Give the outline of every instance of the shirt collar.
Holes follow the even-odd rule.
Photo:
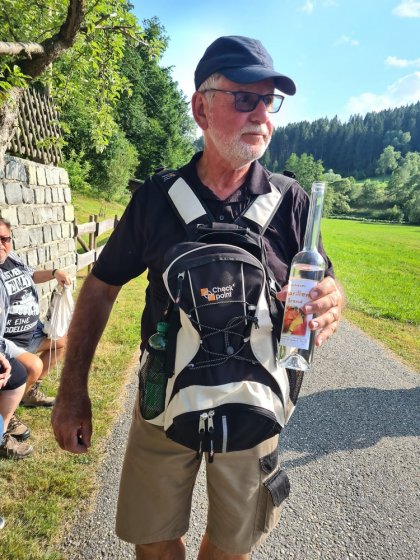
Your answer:
[[[257,161],[253,161],[245,181],[240,189],[246,188],[250,194],[255,195],[266,194],[271,192],[269,177],[272,175]],[[193,181],[200,189],[200,194],[206,198],[217,198],[212,191],[203,185],[198,176],[197,171],[197,162],[201,157],[203,152],[201,151],[195,154],[187,165],[179,169],[179,174],[187,180]]]

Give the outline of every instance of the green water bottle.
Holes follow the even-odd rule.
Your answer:
[[[155,418],[164,410],[167,379],[165,368],[167,339],[168,323],[160,321],[157,325],[157,332],[149,338],[147,347],[148,355],[142,376],[144,380],[141,408],[142,416],[148,420]]]

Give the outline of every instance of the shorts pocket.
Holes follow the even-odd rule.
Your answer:
[[[290,483],[285,471],[278,469],[274,473],[261,483],[260,502],[257,518],[256,529],[261,533],[269,533],[275,526],[279,520],[282,508],[280,506],[289,495],[290,487]]]
[[[272,502],[275,507],[279,507],[284,500],[289,496],[290,490],[290,483],[286,473],[284,470],[279,470],[272,476],[263,483],[267,489],[271,496]]]

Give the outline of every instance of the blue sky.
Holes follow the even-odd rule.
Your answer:
[[[222,35],[246,35],[260,40],[273,57],[276,69],[291,77],[298,87],[295,97],[287,97],[275,123],[280,126],[293,122],[337,115],[343,121],[353,114],[409,104],[420,100],[420,1],[414,0],[265,0],[261,3],[254,0],[208,0],[204,2],[197,0],[131,0],[139,20],[157,16],[165,28],[170,40],[169,46],[162,60],[162,65],[173,67],[172,75],[188,98],[192,96],[194,70],[205,49],[213,40]]]

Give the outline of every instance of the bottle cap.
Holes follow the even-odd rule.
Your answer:
[[[157,332],[164,334],[166,334],[167,333],[169,328],[169,324],[166,322],[162,321],[157,323]]]

